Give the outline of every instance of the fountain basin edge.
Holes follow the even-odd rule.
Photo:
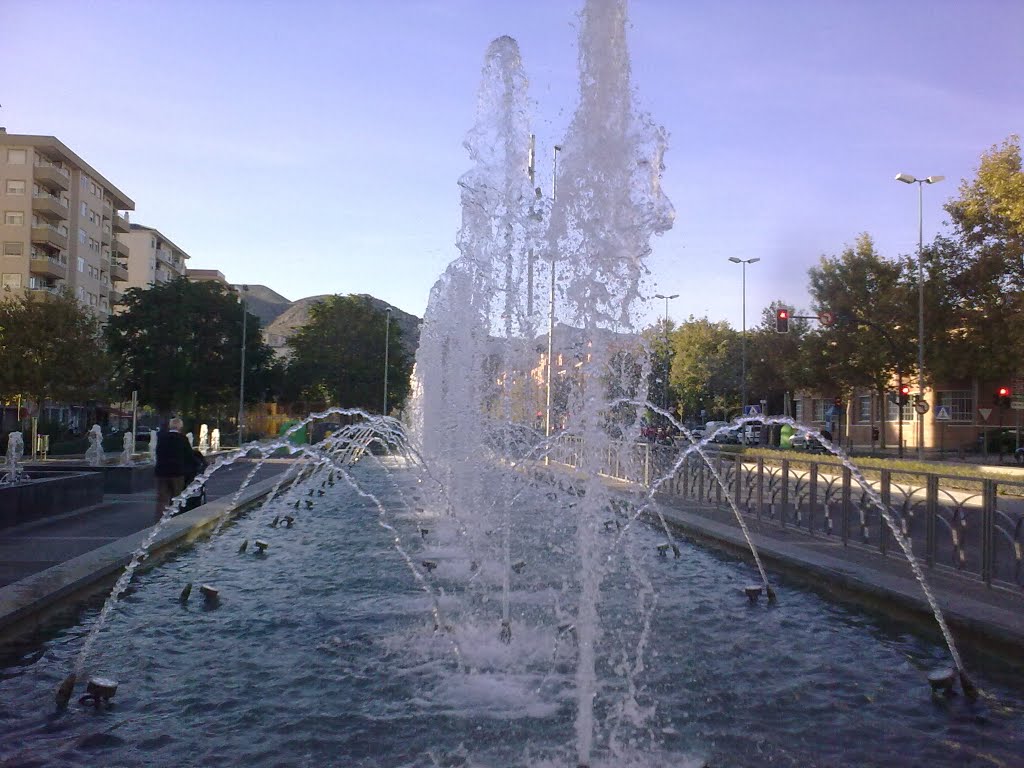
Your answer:
[[[0,643],[35,634],[96,593],[109,588],[128,564],[136,551],[152,530],[146,528],[0,589]],[[167,555],[209,532],[224,515],[234,517],[270,493],[280,478],[269,478],[249,487],[234,504],[230,497],[213,501],[170,519],[156,538],[140,569],[147,569],[156,565]],[[95,482],[102,483],[102,478],[94,473]]]
[[[56,468],[49,471],[28,471],[30,479],[24,482],[0,487],[0,530],[62,513],[100,504],[104,494],[104,478],[92,472],[60,470]]]
[[[128,494],[148,490],[154,487],[154,465],[150,463],[131,465],[108,465],[92,466],[82,463],[63,463],[57,464],[41,464],[37,463],[24,465],[24,469],[32,476],[57,471],[72,471],[82,473],[88,472],[101,473],[103,477],[103,492],[110,494]]]
[[[827,552],[809,551],[806,547],[758,534],[757,521],[747,520],[761,558],[776,571],[832,599],[844,601],[913,625],[928,636],[938,636],[938,630],[930,607],[908,567],[905,577],[830,556]],[[927,577],[931,586],[939,592],[939,601],[948,623],[962,637],[971,639],[971,646],[1024,667],[1024,612],[1011,610],[977,600],[961,593],[938,572],[928,572]],[[672,504],[671,497],[658,494],[659,508],[670,526],[705,545],[748,560],[749,550],[740,530],[733,525],[708,518],[697,511],[688,511]],[[649,510],[642,517],[659,526],[656,514]],[[631,501],[637,501],[639,496],[627,493]],[[1006,593],[1011,600],[1020,597]]]

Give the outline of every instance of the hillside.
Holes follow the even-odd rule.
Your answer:
[[[285,305],[265,327],[265,339],[278,356],[285,356],[287,352],[286,341],[296,330],[308,323],[311,307],[327,298],[331,295],[318,295],[300,299]],[[420,318],[405,312],[379,299],[365,294],[360,294],[370,301],[373,306],[382,311],[391,306],[393,319],[401,330],[402,345],[411,356],[418,349]]]

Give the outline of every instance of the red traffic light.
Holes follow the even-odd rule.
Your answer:
[[[1008,387],[1000,387],[998,390],[999,397],[1010,397],[1012,393]]]
[[[783,307],[776,310],[776,333],[788,333],[789,329],[789,320],[790,316],[788,308]]]
[[[908,385],[903,385],[900,389],[900,393],[905,396],[909,395],[911,391],[911,387]]]

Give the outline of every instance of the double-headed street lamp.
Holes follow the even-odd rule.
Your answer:
[[[241,358],[240,377],[239,410],[238,415],[239,445],[241,446],[244,441],[244,406],[245,372],[246,332],[247,320],[247,310],[246,306],[245,295],[249,290],[248,285],[242,285],[240,293],[242,312]]]
[[[390,325],[392,314],[392,309],[390,306],[385,308],[385,315],[386,319],[385,334],[384,367],[384,386],[383,415],[387,417],[388,407],[388,376],[389,354],[389,337]]]
[[[923,380],[924,376],[924,289],[923,266],[923,185],[937,183],[945,179],[944,175],[936,175],[921,179],[905,173],[900,173],[894,178],[898,181],[909,184],[917,183],[919,187],[919,230],[918,253],[918,296],[919,300],[918,315],[918,370],[919,397],[922,402],[924,398]],[[923,460],[924,419],[922,414],[918,414],[917,455],[918,460]]]
[[[760,261],[760,257],[756,257],[744,260],[736,257],[729,257],[730,262],[742,265],[742,333],[741,340],[742,344],[741,363],[742,367],[741,382],[741,415],[745,415],[745,411],[747,403],[746,349],[745,288],[746,284],[745,273],[747,265]]]
[[[669,332],[668,304],[669,300],[678,298],[679,294],[665,295],[656,293],[655,298],[665,300],[664,332],[666,345],[666,369],[664,375],[665,377],[663,393],[663,406],[667,411],[668,405],[668,380],[669,372],[668,368],[669,342],[668,332]]]

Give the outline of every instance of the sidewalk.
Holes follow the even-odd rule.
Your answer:
[[[106,494],[102,504],[10,528],[0,529],[0,632],[6,633],[14,625],[38,623],[44,613],[73,595],[85,593],[124,566],[156,520],[156,494],[154,489],[132,494]],[[232,512],[230,500],[252,468],[254,462],[243,460],[222,468],[206,483],[207,503],[189,512],[173,517],[154,546],[160,548],[190,537],[222,515]],[[240,507],[268,492],[290,462],[272,459],[262,465],[239,503]]]

